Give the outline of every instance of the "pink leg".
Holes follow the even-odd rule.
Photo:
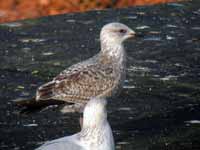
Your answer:
[[[80,116],[79,121],[81,129],[82,129],[83,125],[83,118],[84,117]]]

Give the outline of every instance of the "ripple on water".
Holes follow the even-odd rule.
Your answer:
[[[185,123],[194,124],[200,124],[200,120],[188,120],[190,121],[185,121]]]
[[[162,78],[160,78],[160,80],[165,81],[173,80],[177,80],[178,76],[173,75],[170,75],[166,76]]]
[[[46,41],[46,39],[34,38],[28,38],[26,39],[20,39],[19,41],[23,42],[24,43],[37,43]]]
[[[137,19],[137,16],[128,16],[124,18],[129,19],[133,20]]]
[[[158,62],[157,60],[152,60],[148,59],[144,61],[147,63],[153,63],[154,64]]]
[[[149,27],[151,26],[144,25],[143,26],[139,26],[135,28],[138,30],[142,30],[151,28]]]
[[[176,38],[169,35],[166,35],[166,39],[169,40],[174,40]]]
[[[167,24],[166,27],[171,28],[177,28],[177,26],[172,24]]]
[[[37,127],[39,125],[34,123],[33,123],[31,124],[25,124],[22,126],[27,127]]]
[[[50,56],[56,54],[52,52],[43,52],[42,55],[46,56]]]
[[[146,41],[161,41],[162,40],[161,37],[153,36],[149,36],[151,37],[147,37],[142,40]]]
[[[130,71],[141,72],[150,72],[151,69],[147,67],[137,66],[131,66],[127,69]]]
[[[131,111],[131,108],[129,107],[121,107],[117,110],[122,111]]]
[[[66,21],[66,22],[71,23],[75,23],[77,21],[73,19],[69,19],[67,20]]]

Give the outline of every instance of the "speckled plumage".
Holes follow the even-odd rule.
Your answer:
[[[123,24],[119,23],[112,23],[105,25],[102,29],[100,34],[101,50],[98,54],[89,59],[74,65],[61,72],[60,74],[51,81],[39,87],[37,91],[36,98],[37,101],[44,100],[53,99],[58,100],[75,103],[85,103],[92,97],[97,97],[102,98],[109,97],[115,94],[120,89],[123,82],[125,78],[126,60],[126,54],[124,50],[123,43],[127,38],[133,37],[135,33],[130,28]]]

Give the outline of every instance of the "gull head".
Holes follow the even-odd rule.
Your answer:
[[[90,100],[85,107],[83,114],[83,127],[94,127],[100,125],[102,125],[106,120],[107,122],[107,114],[106,107],[107,101],[105,99],[99,98],[91,98]]]
[[[102,43],[122,44],[124,41],[135,36],[135,32],[132,29],[125,25],[121,23],[114,22],[112,23],[111,23],[104,25],[100,33],[100,39]]]

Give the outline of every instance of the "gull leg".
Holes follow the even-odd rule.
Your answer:
[[[83,124],[83,116],[81,115],[79,119],[79,123],[82,130]]]

